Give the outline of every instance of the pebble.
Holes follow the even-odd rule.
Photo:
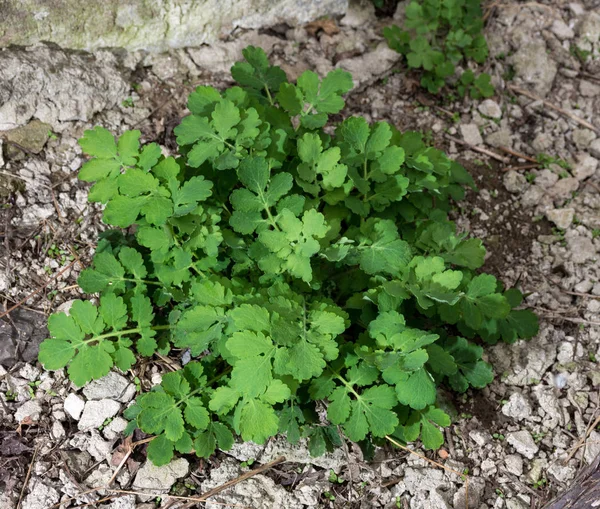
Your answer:
[[[472,123],[470,124],[461,124],[460,129],[461,133],[465,142],[475,146],[483,144],[483,139],[476,124]]]
[[[517,476],[521,476],[523,473],[523,461],[520,455],[513,454],[505,456],[504,461],[507,471]]]
[[[497,119],[501,118],[502,114],[501,108],[494,100],[490,99],[486,99],[480,103],[478,107],[478,111],[483,115],[487,117]]]
[[[64,402],[64,409],[66,413],[76,420],[80,420],[79,419],[84,408],[85,404],[84,400],[75,394],[71,392],[67,397]]]
[[[519,421],[526,419],[531,416],[532,410],[529,401],[520,393],[513,393],[508,400],[502,407],[502,413],[507,416]]]
[[[506,438],[508,443],[513,446],[518,453],[529,459],[533,459],[539,448],[528,430],[522,430],[517,432],[509,433]]]
[[[94,380],[85,386],[83,390],[85,397],[89,400],[95,400],[110,399],[120,401],[130,385],[127,379],[113,371],[111,371],[105,376],[97,380]]]
[[[574,164],[572,172],[574,176],[577,180],[584,180],[594,175],[598,166],[598,160],[590,155],[586,153],[580,153],[577,158],[577,162]]]
[[[552,222],[559,228],[564,230],[568,228],[571,224],[573,220],[575,213],[574,208],[565,208],[561,209],[551,209],[546,212],[546,217]]]
[[[40,403],[36,400],[31,400],[26,402],[17,409],[14,416],[15,420],[19,423],[28,418],[35,422],[39,421],[42,410]]]
[[[556,19],[551,26],[550,29],[559,39],[563,40],[572,39],[575,35],[574,31],[561,19]]]
[[[97,428],[103,425],[106,420],[115,416],[119,411],[121,406],[118,402],[107,399],[97,401],[90,401],[86,402],[84,409],[78,424],[78,429],[83,430],[90,428]]]
[[[139,470],[135,478],[133,485],[133,490],[142,490],[146,489],[160,492],[165,492],[169,490],[176,480],[187,475],[189,468],[189,464],[187,460],[183,458],[179,458],[166,465],[158,467],[147,461]]]

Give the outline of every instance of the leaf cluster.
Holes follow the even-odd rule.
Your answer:
[[[482,33],[483,21],[480,0],[411,0],[406,7],[404,27],[393,25],[384,29],[384,36],[391,48],[406,56],[407,63],[410,68],[422,70],[421,85],[432,93],[436,93],[455,76],[456,67],[470,61],[480,64],[484,63],[488,55],[488,46]],[[463,96],[468,93],[475,99],[492,96],[494,91],[489,74],[484,73],[475,77],[473,71],[467,69],[460,77],[456,87],[459,94]]]
[[[79,143],[91,159],[81,167],[80,179],[94,183],[89,199],[104,204],[103,222],[116,228],[102,233],[92,265],[81,273],[78,284],[88,294],[99,294],[98,303],[75,301],[68,315],[62,312],[49,317],[50,338],[41,344],[39,359],[46,369],[66,369],[76,386],[106,375],[113,366],[126,371],[141,357],[189,352],[193,359],[182,370],[165,374],[161,382],[126,411],[131,427],[156,436],[148,448],[149,458],[157,465],[168,463],[176,452],[208,457],[218,448],[228,450],[236,436],[259,443],[281,432],[293,443],[304,437],[315,456],[342,444],[342,435],[365,446],[392,434],[402,441],[421,440],[426,448],[439,448],[443,439],[439,428],[451,422],[439,403],[438,387],[448,387],[459,392],[483,387],[492,380],[492,368],[482,358],[480,339],[492,343],[530,337],[537,332],[537,320],[529,310],[517,310],[522,298],[517,289],[505,290],[494,276],[478,273],[486,253],[481,241],[458,233],[447,216],[452,200],[458,200],[473,182],[464,168],[424,142],[417,132],[402,133],[384,121],[370,124],[362,117],[350,117],[334,125],[329,118],[344,108],[343,96],[352,86],[351,75],[336,69],[322,79],[309,70],[291,84],[282,70],[270,64],[261,48],[248,47],[231,72],[238,84],[221,92],[211,87],[198,87],[188,98],[189,115],[174,129],[180,149],[176,156],[164,156],[156,144],[139,145],[140,131],[127,131],[118,139],[101,127],[86,131]]]

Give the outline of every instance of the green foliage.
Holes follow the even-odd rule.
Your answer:
[[[447,0],[443,2],[439,0],[413,0],[406,6],[406,19],[403,28],[393,25],[384,29],[384,36],[391,48],[406,56],[408,67],[415,69],[422,69],[421,86],[433,93],[438,93],[455,73],[456,67],[470,61],[481,64],[485,61],[488,55],[488,46],[482,33],[483,23],[480,0]],[[468,94],[475,99],[491,97],[494,91],[489,74],[483,73],[476,77],[471,69],[463,72],[456,86],[460,96]]]
[[[513,309],[521,304],[521,294],[513,289],[506,291],[492,275],[477,274],[486,254],[481,241],[458,234],[447,216],[451,200],[463,198],[463,185],[474,185],[466,170],[439,151],[426,145],[417,132],[401,133],[385,122],[369,125],[363,118],[351,117],[330,129],[328,119],[345,107],[342,95],[351,88],[351,75],[335,69],[322,80],[308,70],[292,85],[281,69],[271,66],[262,50],[250,46],[232,72],[239,85],[220,92],[210,87],[197,87],[188,100],[189,114],[175,130],[181,154],[166,158],[155,143],[140,147],[138,131],[126,132],[117,140],[103,128],[86,131],[79,144],[92,157],[81,169],[80,178],[94,183],[89,199],[105,204],[103,222],[119,228],[102,233],[91,267],[82,272],[78,282],[85,292],[100,294],[99,305],[76,300],[68,316],[61,312],[49,317],[50,338],[41,345],[40,360],[47,370],[64,368],[77,386],[106,375],[113,366],[127,371],[139,358],[189,349],[194,360],[179,371],[164,375],[161,382],[126,411],[130,427],[157,436],[148,447],[149,458],[157,465],[168,463],[176,452],[209,457],[217,448],[230,449],[236,436],[261,443],[280,432],[293,443],[307,437],[310,453],[316,456],[343,444],[339,433],[366,446],[391,434],[404,441],[421,440],[426,448],[438,448],[443,441],[439,426],[449,426],[450,419],[437,405],[439,385],[464,393],[469,387],[482,388],[492,380],[492,369],[483,359],[478,337],[490,343],[530,337],[537,332],[537,320],[529,311]]]

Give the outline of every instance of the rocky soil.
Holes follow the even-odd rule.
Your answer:
[[[579,471],[600,452],[600,432],[596,429],[600,412],[600,263],[600,9],[591,2],[556,2],[494,3],[486,12],[486,33],[491,53],[487,66],[497,91],[495,97],[482,101],[431,96],[423,92],[399,55],[388,49],[380,33],[393,19],[376,17],[371,6],[354,5],[345,17],[303,27],[275,26],[265,31],[237,31],[218,44],[160,54],[115,51],[67,52],[48,45],[0,50],[0,233],[0,301],[5,309],[21,304],[0,320],[0,508],[46,509],[90,506],[108,509],[181,508],[186,498],[211,490],[255,467],[283,455],[288,461],[212,497],[205,507],[300,508],[333,507],[457,509],[467,507],[465,478],[447,469],[469,475],[468,508],[520,509],[538,508],[571,483]],[[379,448],[373,461],[366,461],[354,445],[314,460],[303,445],[291,448],[278,438],[263,446],[242,443],[206,462],[187,455],[160,469],[145,461],[144,444],[124,440],[122,410],[142,391],[157,383],[170,364],[161,358],[126,373],[113,373],[79,391],[60,372],[44,373],[36,362],[37,346],[44,338],[46,316],[80,295],[75,278],[90,260],[101,225],[98,208],[86,203],[87,187],[75,179],[83,157],[76,142],[85,129],[98,123],[116,132],[138,127],[145,141],[158,141],[168,153],[173,147],[172,129],[185,114],[185,96],[198,84],[228,85],[228,69],[248,43],[261,46],[294,78],[308,68],[323,74],[338,66],[352,72],[358,88],[348,97],[347,114],[361,114],[371,120],[388,120],[402,129],[423,130],[433,144],[451,153],[470,169],[480,188],[460,204],[455,216],[461,227],[484,240],[490,251],[486,268],[509,285],[518,284],[526,294],[526,303],[541,315],[541,333],[531,341],[486,349],[498,377],[489,387],[454,401],[454,420],[444,449],[426,456],[445,465],[445,470],[399,449]]]

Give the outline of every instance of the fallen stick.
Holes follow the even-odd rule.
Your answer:
[[[600,129],[596,127],[592,124],[587,121],[568,111],[555,105],[549,101],[546,100],[528,91],[512,85],[508,85],[507,88],[517,93],[525,96],[530,98],[534,100],[542,101],[544,105],[570,118],[579,124],[583,126],[600,134]]]
[[[452,141],[461,145],[469,147],[472,150],[482,153],[491,157],[503,163],[508,164],[509,160],[500,155],[496,153],[480,147],[476,146],[447,134],[446,133],[446,138]]]
[[[501,146],[497,147],[501,150],[514,156],[529,161],[533,163],[539,164],[537,160],[534,158],[518,152],[511,149],[507,147]]]

